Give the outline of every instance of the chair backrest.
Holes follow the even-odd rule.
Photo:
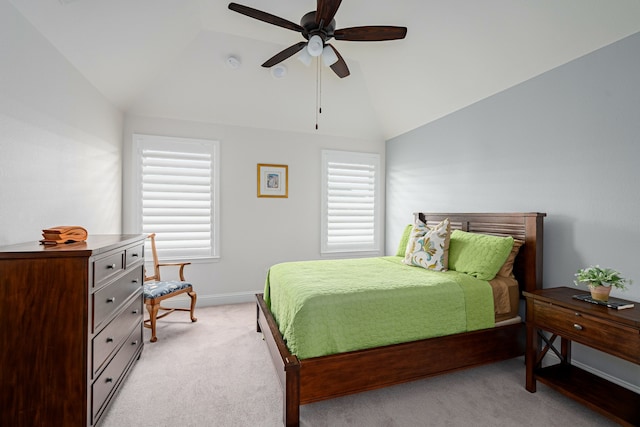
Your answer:
[[[160,274],[160,270],[155,241],[155,235],[157,234],[153,233],[147,236],[150,239],[152,256],[154,269],[154,274],[150,276],[146,276],[146,268],[145,271],[145,276],[144,281],[161,281]]]

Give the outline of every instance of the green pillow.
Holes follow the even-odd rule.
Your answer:
[[[410,224],[405,227],[405,228],[401,237],[400,243],[399,243],[397,251],[396,256],[400,256],[404,257],[405,255],[406,249],[410,236],[412,229],[412,225]]]
[[[468,274],[482,280],[492,280],[505,262],[512,249],[514,241],[512,237],[501,237],[475,233],[466,232],[459,230],[454,230],[451,234],[449,250],[449,269]]]

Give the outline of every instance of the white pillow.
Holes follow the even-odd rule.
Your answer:
[[[450,236],[450,220],[446,218],[436,226],[430,227],[420,220],[416,219],[407,245],[403,262],[408,265],[417,266],[432,270],[440,271],[444,271],[448,269],[448,256]]]

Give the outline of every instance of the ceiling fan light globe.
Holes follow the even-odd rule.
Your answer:
[[[306,49],[311,56],[316,57],[321,55],[323,51],[323,47],[324,47],[322,38],[317,35],[313,35],[309,40],[307,44],[307,48]]]
[[[334,64],[338,61],[338,58],[334,50],[329,46],[325,46],[322,53],[322,57],[324,65],[328,67]]]
[[[297,58],[304,64],[309,67],[313,58],[309,53],[306,48],[302,49],[300,54]]]

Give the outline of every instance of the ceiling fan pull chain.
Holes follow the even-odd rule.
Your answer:
[[[319,106],[319,114],[322,114],[322,69],[320,57],[319,56],[317,60],[318,64],[318,80]]]
[[[320,98],[319,94],[320,94],[319,86],[320,88],[320,61],[319,56],[316,60],[317,67],[316,72],[316,109],[315,107],[316,120],[315,129],[318,130],[319,114],[321,111]]]

